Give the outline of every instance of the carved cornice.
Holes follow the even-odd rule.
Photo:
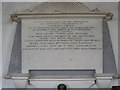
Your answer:
[[[103,12],[101,11],[97,8],[93,10],[90,10],[87,6],[82,3],[78,2],[46,2],[42,3],[36,7],[30,10],[31,9],[27,9],[23,11],[17,12],[13,14],[11,14],[12,21],[17,22],[21,21],[22,18],[35,18],[33,17],[37,18],[36,17],[38,18],[44,15],[44,16],[47,15],[47,16],[54,15],[58,15],[56,16],[61,15],[80,15],[82,17],[87,17],[91,16],[96,17],[102,17],[104,19],[108,20],[108,21],[112,19],[113,15],[112,13],[107,12]]]

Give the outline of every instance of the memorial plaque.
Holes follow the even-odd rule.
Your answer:
[[[65,85],[70,88],[109,88],[112,86],[111,81],[119,78],[116,67],[115,60],[110,37],[109,28],[106,22],[112,20],[113,14],[109,12],[101,11],[98,9],[91,10],[83,4],[79,2],[64,2],[60,3],[54,2],[47,3],[43,3],[30,10],[31,9],[27,9],[10,15],[12,20],[12,21],[17,23],[16,32],[10,59],[10,63],[8,72],[5,78],[12,79],[16,88],[34,87],[35,88],[56,88],[61,85]],[[115,80],[114,84],[117,82]]]
[[[34,69],[88,69],[95,69],[97,73],[102,73],[103,71],[103,49],[102,44],[103,46],[102,33],[102,18],[89,18],[69,17],[69,16],[64,18],[65,17],[53,18],[55,17],[49,18],[50,17],[44,18],[24,19],[22,19],[22,67],[22,73],[27,73],[29,69],[30,70]]]

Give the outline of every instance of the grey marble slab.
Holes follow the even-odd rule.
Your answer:
[[[108,26],[107,21],[103,20],[103,65],[104,71],[103,69],[104,73],[117,73],[116,64],[115,63],[115,59],[112,46],[110,35]]]
[[[15,73],[21,73],[21,22],[18,22],[17,24],[16,33],[15,34],[13,46],[11,54],[10,62],[8,72],[8,74]]]
[[[112,45],[110,37],[109,29],[107,23],[107,21],[103,21],[103,67],[104,67],[103,69],[104,73],[117,73],[116,64],[115,65],[115,60],[113,52]],[[21,61],[22,63],[21,56],[21,23],[19,22],[18,21],[17,25],[15,37],[12,51],[10,61],[9,67],[8,74],[15,73],[21,73],[21,69],[22,71],[21,66],[22,68]],[[87,74],[87,75],[89,74],[93,74],[92,72],[88,71],[87,73],[83,71],[80,71],[79,73],[80,75]],[[41,72],[37,71],[39,72],[33,72],[35,71],[31,72],[34,74],[32,75],[37,74],[41,74]],[[47,74],[49,74],[52,72],[47,72]],[[60,72],[55,72],[56,74]],[[75,71],[71,72],[74,73],[74,72]]]

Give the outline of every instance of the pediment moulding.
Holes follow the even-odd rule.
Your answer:
[[[38,17],[42,15],[80,15],[82,17],[87,17],[91,16],[96,17],[102,17],[107,20],[108,20],[108,21],[112,19],[113,15],[112,13],[108,12],[101,11],[97,8],[93,9],[95,10],[90,10],[86,5],[80,2],[44,2],[34,8],[32,9],[27,9],[23,11],[15,12],[13,13],[15,14],[11,14],[12,21],[18,22],[16,21],[21,21],[22,18],[27,17]]]

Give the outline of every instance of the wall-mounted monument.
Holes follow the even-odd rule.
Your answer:
[[[108,88],[112,87],[111,83],[114,78],[118,78],[113,51],[112,48],[109,32],[107,25],[107,21],[110,21],[112,18],[112,13],[99,11],[99,9],[91,10],[82,3],[64,2],[65,3],[59,2],[54,3],[43,3],[31,10],[28,10],[21,12],[16,13],[11,15],[13,22],[17,22],[17,26],[15,38],[13,48],[11,55],[11,59],[8,74],[5,78],[12,78],[14,82],[16,87],[23,87],[32,85],[38,88],[56,88],[63,83],[68,88],[88,88],[93,87],[104,88]]]

